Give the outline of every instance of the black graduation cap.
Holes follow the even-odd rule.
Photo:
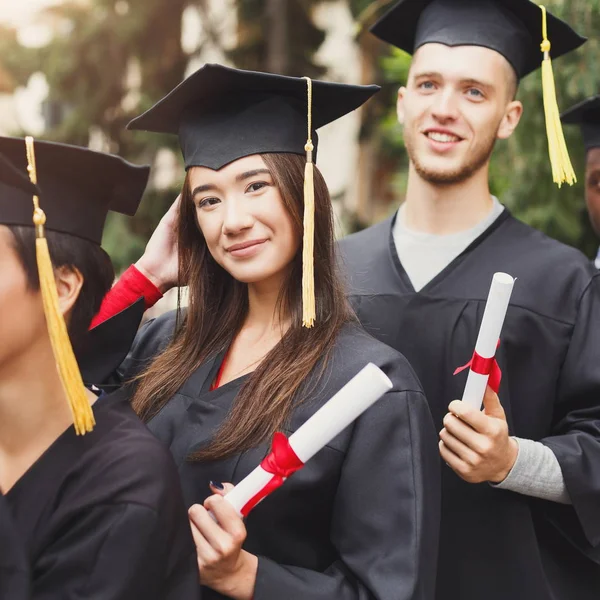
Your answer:
[[[216,170],[242,157],[262,153],[292,153],[304,155],[307,136],[307,79],[267,73],[240,70],[216,64],[207,64],[191,75],[151,108],[128,124],[129,129],[178,134],[186,167],[203,166]],[[312,81],[312,137],[316,152],[317,137],[314,130],[343,116],[358,108],[380,89],[377,85],[362,86],[316,81]]]
[[[504,56],[513,67],[520,79],[539,68],[542,61],[540,45],[542,38],[542,18],[540,6],[529,0],[399,0],[371,29],[372,33],[381,39],[411,54],[426,43],[439,43],[450,46],[473,45],[492,49]],[[551,57],[556,58],[581,46],[587,40],[575,32],[568,24],[547,12],[547,37],[552,42]]]
[[[7,187],[13,188],[31,196],[40,194],[38,187],[29,180],[26,171],[20,171],[7,159],[0,153],[0,185]]]
[[[35,140],[34,145],[37,168],[37,183],[43,209],[46,215],[46,229],[69,234],[100,244],[106,216],[109,210],[129,215],[135,214],[149,177],[149,167],[134,165],[117,156],[93,151],[86,148],[44,141]],[[30,186],[13,186],[1,176],[0,187],[0,224],[31,226],[33,209],[32,198],[34,191]],[[27,173],[27,159],[26,144],[24,138],[0,137],[0,151],[19,172]]]
[[[595,148],[600,147],[600,94],[580,102],[566,111],[561,115],[561,119],[564,124],[576,124],[580,126],[584,141],[586,151]]]

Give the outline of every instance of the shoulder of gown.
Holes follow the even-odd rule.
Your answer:
[[[394,386],[392,391],[399,392],[413,392],[422,393],[422,387],[411,365],[404,355],[370,335],[357,323],[349,323],[341,330],[335,343],[331,364],[331,368],[336,374],[336,378],[348,380],[369,363],[375,364],[390,378]]]
[[[35,569],[33,585],[36,599],[54,598],[59,590],[68,595],[76,591],[83,597],[101,597],[110,600],[122,600],[132,597],[180,599],[197,597],[199,587],[194,548],[176,467],[170,454],[137,417],[119,392],[97,401],[95,430],[80,438],[71,430],[61,437],[29,475],[10,502],[15,505],[23,534],[28,536],[30,550]]]

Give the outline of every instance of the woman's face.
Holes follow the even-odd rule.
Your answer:
[[[40,340],[46,338],[46,328],[42,302],[40,293],[32,291],[27,284],[26,274],[18,255],[14,247],[12,234],[7,227],[0,225],[0,341],[0,369],[21,356]]]
[[[192,167],[189,172],[191,195],[195,206],[198,223],[213,258],[236,279],[245,283],[258,283],[282,276],[298,251],[300,239],[289,213],[285,207],[282,198],[266,165],[260,155],[252,155],[238,160],[217,171],[202,167]]]

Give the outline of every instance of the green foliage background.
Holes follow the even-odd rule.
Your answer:
[[[33,72],[44,71],[50,87],[46,109],[54,112],[56,124],[45,133],[44,138],[87,146],[91,128],[101,131],[111,150],[135,162],[152,162],[160,147],[178,148],[174,137],[128,132],[124,127],[130,119],[146,109],[183,79],[187,65],[203,48],[188,54],[181,47],[182,14],[187,7],[195,6],[203,17],[208,14],[207,0],[90,0],[89,6],[67,1],[47,10],[64,25],[64,34],[56,36],[48,46],[39,50],[20,47],[14,31],[0,28],[0,62],[17,84],[25,84]],[[497,145],[491,173],[492,190],[517,216],[554,237],[592,254],[597,244],[588,223],[583,198],[584,156],[578,130],[567,128],[567,140],[580,182],[572,188],[565,186],[559,190],[553,185],[548,161],[541,90],[540,72],[523,79],[518,96],[525,104],[525,114],[513,138]],[[273,63],[273,52],[285,52],[283,63],[286,74],[323,76],[324,70],[313,58],[325,36],[313,20],[313,8],[327,0],[234,0],[238,15],[238,47],[228,51],[227,56],[238,67],[265,70]],[[405,81],[411,57],[382,45],[366,57],[374,63],[372,71],[383,87],[375,108],[365,114],[361,138],[371,138],[393,170],[392,184],[395,198],[401,198],[405,187],[407,159],[394,109],[397,86]],[[547,7],[591,39],[581,50],[555,61],[553,68],[562,109],[600,90],[600,41],[593,35],[600,30],[600,0],[552,0]],[[139,211],[133,220],[111,215],[103,242],[119,269],[128,265],[139,256],[156,223],[177,194],[177,189],[159,190],[148,188]],[[391,0],[345,0],[357,21],[358,43],[374,44],[365,29]],[[133,98],[126,84],[128,69],[135,62],[140,78],[140,93]],[[286,46],[275,47],[270,36],[278,26]],[[209,41],[218,38],[219,23],[206,25]],[[389,203],[389,213],[397,205]]]

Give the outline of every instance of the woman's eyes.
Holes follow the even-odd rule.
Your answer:
[[[251,193],[258,192],[263,189],[271,185],[267,182],[255,182],[248,185],[243,193]],[[206,197],[197,203],[198,208],[208,208],[216,205],[222,201],[216,197]]]
[[[268,183],[264,182],[254,182],[247,187],[246,192],[255,192],[260,190],[269,185]]]
[[[214,197],[207,197],[209,198],[205,198],[198,203],[198,207],[201,208],[215,205],[221,201],[218,198]]]

